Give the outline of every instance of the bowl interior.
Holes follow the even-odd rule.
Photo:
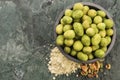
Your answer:
[[[63,48],[61,46],[57,46],[64,56],[65,56],[69,59],[76,62],[81,63],[89,63],[94,62],[98,60],[102,60],[100,58],[96,58],[91,60],[85,61],[78,60],[78,59],[71,56],[64,52]],[[109,13],[103,8],[100,6],[96,4],[88,2],[81,2],[82,4],[88,6],[93,9],[97,10],[101,10],[105,11],[107,15],[105,16],[108,18],[113,20]],[[55,31],[56,27],[59,23],[61,18],[62,18],[66,9],[72,9],[72,8],[74,4],[73,4],[69,6],[61,12],[55,24],[54,31],[55,33],[54,34],[55,40],[57,36],[57,35]],[[115,24],[113,27],[114,33],[112,37],[112,41],[108,47],[107,52],[106,50],[105,56],[110,52],[115,42],[116,36],[116,31]]]

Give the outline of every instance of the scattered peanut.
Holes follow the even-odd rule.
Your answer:
[[[97,61],[96,62],[88,64],[85,64],[81,65],[81,71],[82,69],[81,74],[81,75],[86,76],[90,77],[88,78],[93,78],[94,77],[98,78],[98,73],[102,67],[101,68],[101,63],[103,62]]]
[[[82,67],[81,65],[81,69],[85,72],[87,72],[88,68],[87,65],[83,65]]]
[[[81,71],[81,75],[85,75],[84,76],[88,75],[88,72]]]
[[[105,69],[111,69],[111,65],[109,64],[108,63],[105,67],[107,68]]]

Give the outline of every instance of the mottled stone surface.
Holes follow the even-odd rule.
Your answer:
[[[72,74],[68,77],[64,76],[59,76],[55,79],[58,80],[120,80],[120,53],[119,55],[120,49],[120,15],[119,17],[120,11],[120,0],[0,0],[0,80],[52,80],[53,75],[51,75],[47,68],[48,59],[47,61],[46,58],[49,58],[50,50],[55,46],[54,43],[53,30],[55,22],[57,18],[61,11],[69,5],[70,5],[76,2],[83,1],[93,2],[98,4],[100,5],[110,12],[115,22],[117,31],[117,38],[114,47],[110,53],[106,58],[105,63],[110,63],[112,64],[112,68],[110,71],[106,70],[102,73],[98,74],[101,76],[97,79],[88,79],[85,77],[81,77],[77,78],[76,79],[75,74]]]

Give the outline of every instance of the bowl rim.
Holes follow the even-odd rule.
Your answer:
[[[91,60],[85,61],[79,60],[71,56],[64,52],[64,51],[61,47],[61,46],[56,45],[63,55],[69,59],[75,62],[80,63],[90,63],[100,60],[104,59],[106,57],[113,47],[116,39],[116,33],[115,22],[113,27],[114,33],[111,40],[112,40],[112,41],[107,50],[107,52],[105,52],[105,57],[101,59],[102,58],[96,58]],[[102,10],[106,13],[106,15],[109,19],[113,20],[111,16],[108,12],[108,11],[104,9],[104,8],[97,4],[89,2],[79,2],[77,3],[82,3],[82,4],[90,7],[94,7],[95,9]],[[56,31],[56,26],[59,24],[60,20],[63,16],[66,9],[71,9],[75,3],[74,4],[67,6],[69,7],[64,8],[64,9],[59,15],[55,23],[54,28],[54,38],[55,40],[57,36]]]

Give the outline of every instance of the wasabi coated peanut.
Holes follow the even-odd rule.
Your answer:
[[[94,45],[98,45],[100,43],[101,39],[101,38],[100,34],[96,34],[92,37],[91,41],[93,46]]]
[[[93,54],[89,53],[91,54],[88,54],[88,59],[90,59],[90,60],[94,58]]]
[[[113,20],[109,19],[105,19],[104,22],[106,24],[106,28],[111,28],[115,25],[114,24]]]
[[[83,9],[83,13],[86,14],[87,14],[87,13],[89,9],[89,7],[88,6],[84,6]]]
[[[74,42],[74,40],[72,39],[65,39],[64,44],[67,46],[72,46]]]
[[[76,56],[77,54],[78,53],[74,50],[72,50],[70,54],[73,56]]]
[[[89,36],[94,36],[95,34],[95,30],[93,28],[89,28],[86,30],[86,34]]]
[[[99,45],[93,45],[92,47],[92,51],[96,51],[95,50],[99,49]]]
[[[108,43],[106,38],[101,38],[101,40],[100,45],[103,46],[107,46],[108,44],[106,43]]]
[[[64,51],[67,53],[70,53],[71,52],[71,48],[69,47],[64,47]]]
[[[106,32],[107,36],[112,36],[113,34],[113,29],[107,29]]]
[[[107,47],[103,47],[101,48],[105,53],[107,51]]]
[[[78,36],[83,36],[84,32],[83,28],[81,24],[77,22],[76,22],[73,24],[73,28],[75,32]]]
[[[71,24],[73,19],[72,18],[68,16],[65,16],[61,19],[63,19],[63,23],[66,24]]]
[[[96,10],[92,9],[91,8],[88,12],[88,16],[92,17],[92,18],[96,16],[97,14]]]
[[[83,44],[78,40],[76,41],[75,41],[73,45],[73,49],[76,51],[78,51],[82,50],[83,46]]]
[[[64,36],[62,35],[58,35],[56,39],[56,44],[59,45],[63,45],[64,41]]]
[[[98,29],[101,30],[105,30],[106,25],[104,24],[106,23],[98,23],[97,26]]]
[[[106,13],[104,11],[100,10],[96,12],[98,13],[97,14],[102,17],[105,17],[106,15]]]
[[[86,46],[89,46],[90,44],[90,37],[86,35],[83,35],[81,39],[82,44]]]
[[[75,10],[74,12],[73,10],[72,16],[74,19],[78,19],[82,17],[83,15],[83,14],[82,10]]]
[[[86,29],[90,27],[90,24],[88,20],[85,20],[85,22],[84,20],[82,24],[84,29]]]
[[[73,10],[80,10],[78,9],[82,10],[83,8],[83,4],[79,3],[75,3],[73,7]]]
[[[64,25],[63,30],[63,32],[67,32],[65,31],[70,30],[72,29],[72,25]]]
[[[96,50],[94,55],[96,56],[94,57],[100,58],[104,58],[105,56],[105,52],[103,50],[99,49],[97,50]]]
[[[78,52],[77,55],[77,57],[79,60],[86,61],[88,60],[88,58],[87,54],[85,54],[82,52]]]
[[[64,24],[63,19],[61,19],[60,22],[62,25],[65,25],[65,22]]]
[[[111,42],[111,37],[109,36],[104,37],[107,39],[107,44],[108,46]]]
[[[97,32],[99,31],[96,24],[91,24],[91,29],[92,27],[95,31],[95,33],[99,33]]]
[[[100,31],[99,32],[100,35],[103,39],[106,35],[106,31],[104,30]]]
[[[94,21],[95,24],[101,23],[102,21],[102,17],[100,16],[95,16],[93,21]]]
[[[88,20],[91,25],[92,21],[91,17],[87,16],[88,15],[83,15],[82,19],[83,21]]]
[[[58,34],[62,34],[63,32],[63,26],[64,25],[60,24],[56,26],[56,33]]]
[[[93,23],[92,22],[91,27],[96,27],[97,29],[97,25]]]
[[[92,52],[92,48],[88,46],[89,47],[83,47],[83,52],[87,54],[91,53]]]
[[[64,38],[68,39],[72,39],[75,38],[75,34],[74,30],[67,30],[64,34]]]
[[[65,12],[65,16],[70,16],[71,18],[72,14],[72,10],[70,9],[66,9]]]

